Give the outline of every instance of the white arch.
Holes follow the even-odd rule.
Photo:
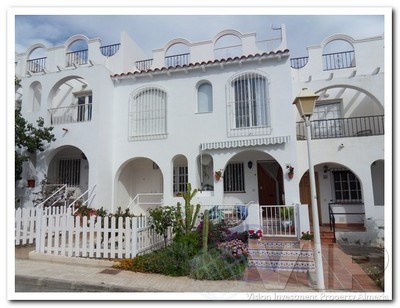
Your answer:
[[[38,44],[35,44],[28,48],[26,52],[27,58],[28,60],[30,56],[36,49],[38,49],[42,48],[46,50],[46,54],[47,52],[48,47],[45,45],[41,43],[36,43]]]
[[[329,43],[333,41],[340,40],[348,42],[353,48],[354,50],[354,47],[355,39],[347,35],[343,34],[334,34],[324,39],[321,43],[321,47],[323,48]]]
[[[71,37],[64,43],[64,46],[67,50],[74,42],[81,40],[85,41],[88,45],[89,39],[89,38],[82,34],[78,34]]]
[[[244,38],[242,37],[244,37],[242,33],[236,30],[232,29],[228,29],[223,31],[222,31],[215,35],[212,41],[213,41],[214,45],[221,37],[229,35],[233,35],[237,37],[241,40]]]

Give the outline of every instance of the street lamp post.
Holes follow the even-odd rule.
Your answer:
[[[307,149],[308,153],[309,173],[311,192],[311,200],[313,224],[314,244],[314,254],[317,279],[317,289],[321,290],[325,290],[322,257],[322,252],[320,235],[318,211],[316,190],[314,170],[314,166],[312,162],[311,143],[311,127],[310,118],[313,114],[316,100],[319,96],[306,88],[303,89],[295,99],[293,103],[297,108],[301,117],[304,119],[306,127]]]

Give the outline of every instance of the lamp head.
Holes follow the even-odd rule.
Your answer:
[[[293,102],[296,106],[298,110],[300,115],[302,118],[309,117],[313,114],[315,106],[316,100],[319,96],[314,93],[307,88],[303,88],[301,92],[298,95]]]

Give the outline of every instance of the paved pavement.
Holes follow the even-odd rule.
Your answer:
[[[15,249],[15,284],[29,286],[33,289],[50,288],[60,291],[71,292],[102,292],[104,299],[115,299],[114,294],[118,294],[118,299],[179,299],[176,293],[184,294],[190,294],[190,298],[184,299],[214,299],[269,300],[284,299],[281,292],[301,293],[305,296],[312,296],[312,292],[316,292],[311,278],[305,273],[253,269],[246,271],[243,280],[221,281],[201,281],[192,279],[188,277],[169,277],[157,274],[148,274],[117,270],[112,268],[113,261],[98,260],[45,255],[35,253],[33,246],[19,248]],[[323,245],[324,276],[325,280],[325,296],[330,292],[382,292],[357,264],[335,244]],[[28,299],[41,298],[40,293],[27,293],[15,291],[9,299]],[[57,293],[57,297],[51,297],[48,299],[75,299],[71,293]],[[96,299],[101,299],[97,293]],[[351,299],[357,299],[356,295]],[[171,297],[174,293],[175,297]]]

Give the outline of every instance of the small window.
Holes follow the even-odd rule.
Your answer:
[[[243,162],[235,162],[233,163],[229,163],[226,168],[224,172],[224,192],[245,192],[244,171],[244,167]]]
[[[208,113],[213,111],[213,101],[212,88],[211,84],[207,83],[202,83],[198,88],[198,108],[197,112],[200,113]]]
[[[333,175],[334,184],[334,188],[336,203],[362,203],[362,195],[360,182],[357,178],[353,173],[349,171],[344,170],[342,171],[332,171]]]
[[[92,115],[92,93],[90,92],[91,93],[81,94],[76,94],[77,102],[77,122],[80,122],[91,121]]]
[[[173,164],[173,192],[176,193],[185,192],[188,182],[188,162],[186,158],[182,155],[179,155],[174,159]]]

